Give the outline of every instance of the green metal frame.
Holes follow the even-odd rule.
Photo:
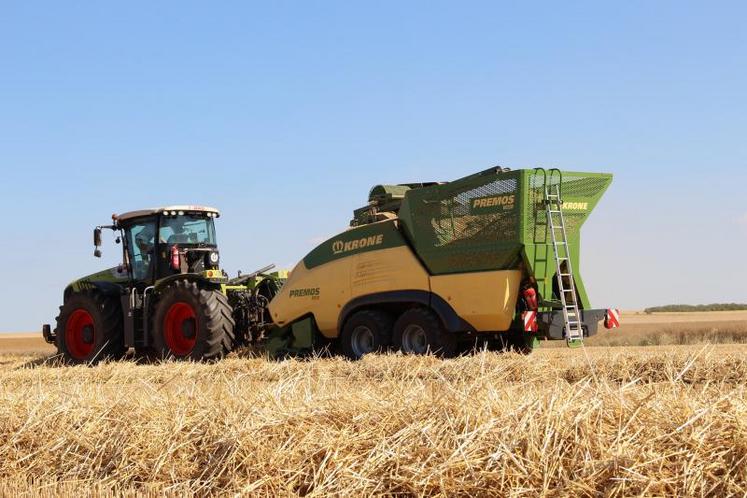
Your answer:
[[[504,170],[494,168],[451,182],[407,191],[399,212],[405,235],[430,273],[435,275],[521,268],[522,262],[527,274],[536,279],[540,297],[544,300],[542,310],[550,309],[553,305],[553,278],[556,272],[552,243],[548,228],[544,194],[545,186],[560,184],[567,237],[579,300],[582,308],[590,308],[587,292],[580,275],[580,229],[612,181],[612,175],[603,173],[588,173],[542,169]]]
[[[554,278],[556,271],[551,238],[548,229],[544,205],[540,205],[544,195],[544,182],[539,182],[540,175],[549,182],[561,181],[561,196],[564,202],[579,205],[587,204],[584,209],[564,211],[566,218],[571,217],[574,221],[572,228],[567,232],[575,283],[581,307],[585,309],[591,308],[587,292],[580,272],[580,229],[611,183],[613,175],[604,173],[559,172],[559,176],[538,168],[533,170],[522,170],[521,185],[521,231],[523,235],[523,260],[530,275],[534,276],[544,305],[540,308],[547,311],[551,306]],[[573,187],[573,182],[584,182],[592,184],[587,188],[582,190],[569,188],[569,182]]]

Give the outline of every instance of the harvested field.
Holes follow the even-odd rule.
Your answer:
[[[0,373],[0,493],[8,495],[31,490],[30,494],[75,493],[93,486],[93,494],[175,494],[342,495],[375,494],[493,496],[743,495],[747,490],[747,404],[744,381],[747,371],[747,346],[663,347],[645,348],[588,348],[580,350],[548,350],[526,357],[513,354],[488,353],[447,361],[430,357],[372,356],[354,364],[339,358],[276,362],[255,358],[233,358],[214,364],[137,365],[127,362],[104,364],[93,368],[43,366],[34,355],[5,355]]]
[[[0,333],[0,354],[15,354],[26,355],[30,354],[51,355],[55,352],[55,347],[46,343],[42,338],[41,333]]]
[[[0,334],[0,495],[52,496],[59,495],[226,495],[241,494],[293,496],[351,495],[566,496],[688,495],[743,496],[747,493],[747,344],[631,347],[659,334],[658,345],[690,333],[682,342],[740,342],[739,335],[696,335],[698,330],[745,330],[747,312],[728,313],[686,313],[687,317],[625,313],[622,330],[600,333],[579,351],[544,347],[530,356],[484,352],[454,360],[394,355],[372,356],[354,364],[339,358],[276,362],[238,355],[214,364],[168,363],[142,366],[126,361],[87,367],[61,367],[46,359],[53,349],[36,336]]]

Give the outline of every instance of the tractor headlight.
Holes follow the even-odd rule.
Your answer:
[[[213,251],[209,253],[208,253],[207,257],[209,266],[213,267],[217,267],[219,264],[219,254],[217,251]]]

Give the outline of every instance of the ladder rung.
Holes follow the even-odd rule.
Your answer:
[[[571,276],[571,274],[569,273],[561,273],[558,275],[563,276]]]
[[[551,213],[560,213],[563,211],[559,210],[555,210],[549,209],[548,212]]]

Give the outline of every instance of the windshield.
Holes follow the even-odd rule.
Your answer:
[[[194,244],[216,246],[214,223],[213,219],[197,215],[189,215],[167,216],[161,217],[161,224],[159,232],[159,240],[161,243],[174,244]]]

